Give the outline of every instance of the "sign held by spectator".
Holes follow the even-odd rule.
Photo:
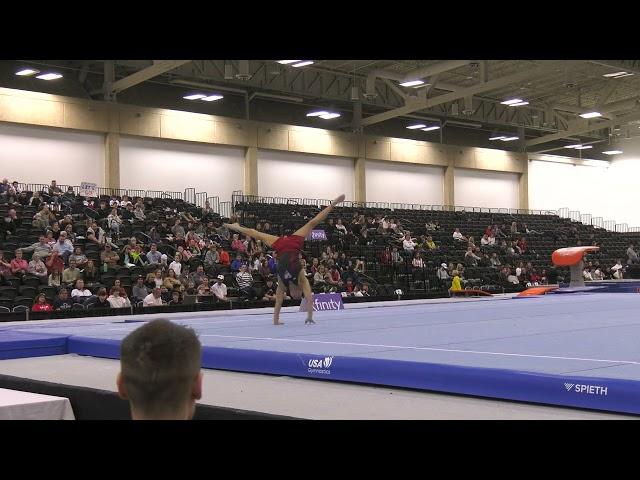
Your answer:
[[[315,229],[311,231],[310,236],[306,238],[312,241],[320,241],[327,240],[326,232],[324,230],[320,229]]]
[[[82,182],[81,181],[80,191],[80,195],[86,197],[97,197],[98,195],[98,188],[96,183]]]
[[[344,309],[344,305],[342,300],[342,296],[338,293],[325,293],[321,294],[313,294],[313,311],[340,310]],[[306,298],[303,298],[300,305],[300,311],[306,311]]]

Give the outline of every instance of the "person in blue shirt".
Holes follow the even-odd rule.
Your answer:
[[[232,272],[237,272],[241,269],[240,268],[243,263],[242,258],[240,254],[238,254],[234,260],[231,263],[230,267]]]

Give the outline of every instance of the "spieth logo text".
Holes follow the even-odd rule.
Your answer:
[[[308,373],[315,373],[327,375],[330,375],[331,371],[330,368],[333,362],[333,356],[330,357],[310,359],[308,363]]]
[[[599,395],[608,396],[608,387],[604,387],[595,385],[588,385],[568,383],[564,383],[564,386],[567,392],[572,392],[591,395]]]

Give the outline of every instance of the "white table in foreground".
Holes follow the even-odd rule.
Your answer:
[[[75,418],[70,402],[67,398],[6,389],[0,388],[0,420],[74,420]]]

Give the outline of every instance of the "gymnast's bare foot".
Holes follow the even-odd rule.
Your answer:
[[[305,325],[310,324],[315,324],[315,321],[312,319],[308,319],[305,321]]]
[[[278,320],[274,320],[274,325],[284,325],[285,323]]]
[[[344,194],[341,194],[340,196],[335,199],[332,203],[332,205],[337,205],[339,203],[343,202],[345,199],[346,198]]]

